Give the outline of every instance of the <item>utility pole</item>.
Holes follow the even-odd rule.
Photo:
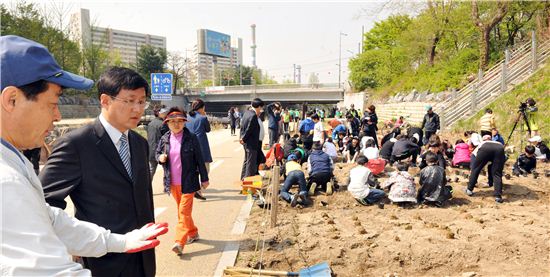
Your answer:
[[[293,83],[296,84],[296,64],[293,64]]]
[[[297,76],[297,83],[300,84],[301,84],[301,65],[297,65],[296,67],[297,73],[298,71]]]
[[[340,31],[339,38],[339,64],[338,62],[339,67],[338,80],[338,88],[342,87],[341,86],[341,44],[342,36],[346,36],[348,35]]]

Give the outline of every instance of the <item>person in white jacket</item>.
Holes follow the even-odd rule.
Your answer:
[[[385,195],[384,191],[379,189],[371,188],[375,183],[374,177],[370,170],[366,167],[368,162],[368,160],[365,156],[361,155],[356,159],[357,166],[351,169],[349,173],[350,181],[348,186],[348,190],[353,197],[362,205],[371,205],[375,203],[380,201]]]
[[[30,163],[19,151],[43,146],[44,139],[53,128],[53,122],[62,119],[57,104],[63,88],[88,89],[93,85],[93,81],[62,70],[47,49],[42,45],[24,38],[10,35],[0,37],[1,86],[0,107],[0,183],[2,199],[1,213],[0,276],[90,276],[91,272],[72,260],[72,256],[98,257],[110,252],[123,252],[132,253],[155,247],[160,243],[156,237],[168,231],[166,223],[158,224],[151,223],[123,235],[117,234],[91,223],[77,220],[69,216],[62,210],[48,205],[45,201],[41,184]]]

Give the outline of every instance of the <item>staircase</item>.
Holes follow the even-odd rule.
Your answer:
[[[534,40],[519,47],[513,51],[507,51],[504,59],[495,65],[485,73],[480,70],[476,79],[456,93],[450,98],[434,105],[434,111],[440,115],[442,129],[447,128],[462,119],[467,119],[475,115],[478,111],[482,109],[502,95],[510,91],[517,85],[529,78],[541,68],[539,65],[544,63],[550,55],[550,40],[546,40],[537,46]]]

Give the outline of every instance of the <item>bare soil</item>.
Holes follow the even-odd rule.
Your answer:
[[[306,207],[291,208],[286,202],[279,201],[278,225],[271,230],[266,212],[257,206],[253,208],[241,246],[236,266],[257,268],[261,264],[263,268],[274,270],[296,271],[308,266],[327,261],[337,276],[550,276],[550,215],[549,210],[550,178],[544,176],[545,170],[550,170],[550,164],[539,164],[538,171],[540,175],[536,180],[533,176],[504,178],[504,204],[495,204],[492,188],[482,187],[487,181],[487,176],[481,176],[473,198],[464,194],[468,171],[449,168],[447,172],[453,181],[454,197],[442,208],[420,205],[403,208],[390,203],[387,199],[384,207],[359,205],[343,187],[331,196],[320,194],[311,198],[312,203]],[[338,164],[335,171],[339,184],[347,184],[348,173],[352,165]],[[511,161],[507,162],[505,173],[511,174]],[[257,240],[259,250],[264,244],[264,251],[255,251]],[[413,168],[409,173],[416,174],[419,169]],[[387,178],[379,178],[380,183]]]

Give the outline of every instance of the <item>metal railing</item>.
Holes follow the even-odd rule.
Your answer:
[[[524,44],[513,51],[506,53],[506,58],[496,64],[484,73],[480,71],[476,79],[456,93],[451,98],[436,105],[434,109],[441,117],[443,126],[448,127],[462,119],[466,119],[476,114],[476,112],[492,102],[501,95],[513,89],[513,85],[523,81],[534,74],[540,67],[536,66],[547,60],[550,55],[550,39],[541,43],[535,50],[537,55],[533,55],[533,42],[529,42]]]
[[[332,89],[332,88],[337,89],[339,88],[337,83],[321,83],[317,84],[281,84],[259,85],[248,85],[226,86],[220,86],[221,90],[219,91],[207,91],[207,87],[190,88],[186,89],[185,93],[190,94],[198,94],[203,93],[208,94],[215,93],[215,94],[228,92],[229,91],[256,91],[256,92],[264,90],[291,89],[323,89],[327,88]],[[183,94],[183,91],[177,91],[176,94]]]

